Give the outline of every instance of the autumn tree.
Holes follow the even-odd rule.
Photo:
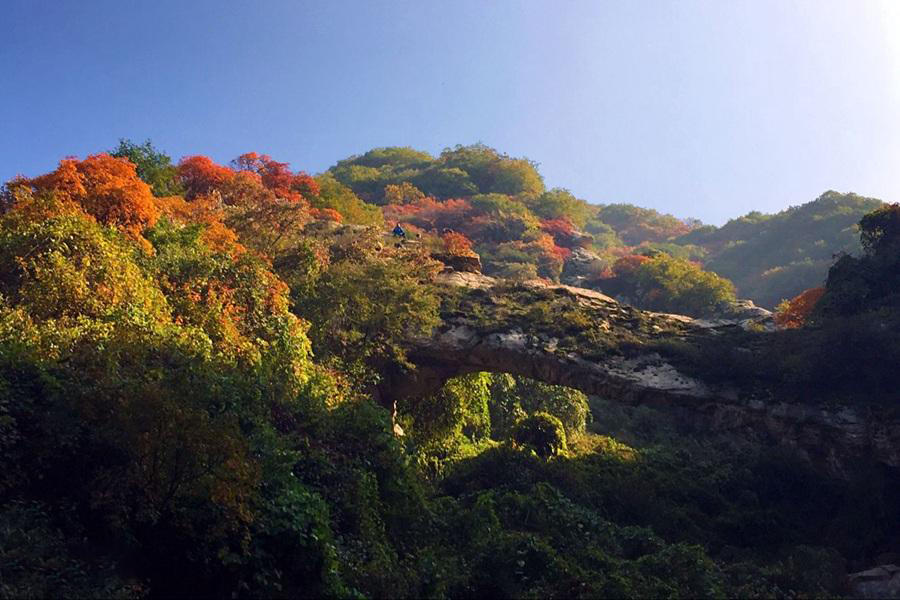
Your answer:
[[[641,265],[646,263],[651,260],[650,256],[630,254],[632,255],[623,256],[616,260],[612,267],[613,274],[616,276],[625,276],[633,274]]]
[[[820,286],[806,290],[792,299],[782,301],[776,309],[775,316],[775,322],[778,327],[782,329],[792,329],[802,327],[808,320],[818,302],[825,293],[825,287]]]
[[[457,256],[474,256],[475,254],[472,248],[472,242],[464,235],[460,233],[450,231],[441,236],[444,245],[445,251],[449,254]]]
[[[224,166],[218,165],[208,157],[200,155],[183,157],[178,163],[178,179],[185,192],[185,198],[190,201],[199,196],[208,194],[215,189],[219,188],[232,180],[235,172]]]
[[[107,154],[97,154],[80,161],[72,158],[61,160],[56,171],[25,181],[36,194],[51,193],[61,201],[76,205],[102,224],[117,227],[133,238],[140,240],[143,229],[155,222],[158,212],[149,186],[138,177],[135,166],[129,160],[116,158]]]
[[[262,184],[282,199],[296,202],[319,194],[319,186],[313,177],[301,172],[293,173],[288,163],[275,161],[268,155],[252,152],[241,155],[231,163],[236,171],[245,171],[258,174]]]
[[[157,206],[165,217],[182,225],[202,229],[200,237],[212,249],[228,253],[237,254],[245,250],[244,246],[238,242],[238,234],[224,223],[225,215],[224,208],[217,198],[209,196],[200,196],[190,203],[179,196],[171,196],[156,199]]]

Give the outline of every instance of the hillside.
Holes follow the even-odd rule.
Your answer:
[[[829,191],[813,201],[772,215],[753,213],[730,221],[720,228],[702,227],[673,240],[675,244],[700,246],[705,250],[704,267],[734,282],[740,295],[772,309],[782,299],[794,297],[805,289],[822,285],[836,254],[860,254],[857,224],[863,216],[882,205],[881,200]]]
[[[590,253],[595,282],[615,281],[642,303],[704,314],[735,296],[730,283],[678,254],[719,243],[714,233],[657,213],[620,205],[594,207],[563,190],[546,190],[534,165],[482,146],[450,148],[437,158],[408,149],[378,149],[313,177],[265,154],[245,153],[226,166],[198,154],[175,161],[155,148],[124,141],[111,152],[62,159],[53,171],[6,182],[0,199],[0,598],[332,597],[371,598],[474,597],[832,597],[848,592],[846,575],[897,556],[900,519],[896,393],[898,207],[884,207],[861,220],[863,254],[834,264],[819,304],[798,308],[793,328],[773,332],[758,324],[718,324],[637,310],[594,292],[550,284],[575,257]],[[447,263],[478,264],[499,278],[450,270]],[[451,274],[476,284],[455,288],[442,283]],[[509,353],[484,357],[498,339]],[[396,221],[406,228],[405,237],[391,235]],[[848,452],[835,452],[838,433]]]
[[[576,249],[592,252],[588,270],[580,272],[591,286],[602,291],[616,290],[640,307],[705,314],[711,309],[659,300],[672,294],[663,284],[635,294],[635,286],[602,280],[619,275],[612,269],[619,259],[662,252],[680,260],[700,262],[704,269],[734,282],[737,294],[771,310],[781,301],[822,283],[835,254],[860,252],[855,225],[862,216],[882,204],[880,200],[830,191],[811,202],[771,215],[751,213],[717,228],[627,204],[593,204],[575,197],[565,189],[546,190],[538,168],[526,159],[515,159],[483,145],[448,147],[437,157],[409,148],[379,148],[338,162],[328,173],[364,201],[382,206],[386,221],[405,223],[414,234],[425,235],[452,231],[462,233],[481,257],[486,274],[523,279],[538,277],[558,280]]]

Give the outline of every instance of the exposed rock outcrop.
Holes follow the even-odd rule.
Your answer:
[[[563,266],[563,270],[560,278],[563,283],[575,286],[583,286],[586,282],[597,278],[602,271],[603,262],[599,255],[584,248],[575,248],[567,258]]]
[[[760,331],[771,318],[769,311],[748,309],[741,322],[700,320],[684,316],[643,311],[619,303],[600,292],[536,280],[515,284],[503,283],[481,274],[453,272],[440,274],[437,281],[447,289],[442,324],[431,338],[412,340],[408,353],[417,370],[385,380],[384,398],[418,397],[435,391],[450,377],[477,371],[504,372],[567,386],[624,403],[653,405],[678,411],[707,428],[722,431],[753,431],[763,441],[787,445],[836,474],[846,474],[857,459],[875,459],[894,468],[900,466],[900,418],[869,406],[825,407],[781,401],[764,383],[708,374],[717,370],[715,353],[697,351],[710,341],[751,357],[761,349],[741,346],[758,334],[745,334],[742,330]],[[675,360],[666,349],[673,347],[688,349]]]
[[[892,598],[900,598],[900,567],[892,564],[879,566],[862,572],[850,574],[848,578],[848,591],[850,597],[871,599]]]

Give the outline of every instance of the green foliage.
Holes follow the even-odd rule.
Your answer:
[[[593,248],[600,251],[624,245],[622,241],[612,227],[595,217],[591,217],[585,224],[585,231],[593,237]]]
[[[569,439],[584,433],[586,425],[591,419],[587,398],[582,392],[568,387],[550,385],[533,379],[497,374],[492,377],[490,410],[491,434],[494,439],[503,440],[510,438],[517,422],[526,416],[541,412],[548,413],[560,420]]]
[[[706,268],[734,282],[740,295],[751,299],[759,305],[771,308],[783,299],[794,297],[804,290],[821,285],[835,254],[859,252],[860,246],[857,237],[856,223],[867,213],[881,206],[881,200],[830,191],[811,202],[770,216],[755,212],[729,222],[715,230],[698,229],[678,239],[679,243],[699,245],[707,249],[709,255],[704,264]]]
[[[639,266],[633,273],[633,284],[640,298],[639,304],[643,307],[654,310],[699,316],[711,315],[722,305],[735,300],[734,286],[729,281],[702,269],[693,263],[661,253]]]
[[[329,170],[336,180],[352,189],[354,193],[367,202],[384,205],[384,187],[413,179],[434,163],[434,159],[428,154],[406,147],[375,148],[360,156],[355,156],[341,161]]]
[[[117,148],[110,153],[113,157],[126,158],[136,166],[138,176],[151,187],[154,196],[161,197],[181,195],[184,191],[177,177],[177,167],[173,165],[169,156],[157,150],[148,139],[144,144],[139,145],[127,139],[121,139]]]
[[[445,149],[438,160],[444,168],[457,168],[466,173],[477,188],[479,193],[486,194],[492,193],[530,197],[540,194],[544,191],[543,181],[534,164],[526,159],[514,159],[482,144],[476,144],[469,146],[458,146]]]
[[[892,251],[900,242],[900,203],[885,206],[865,215],[859,223],[861,244],[866,253],[872,255],[885,255]]]
[[[64,532],[52,522],[47,508],[39,503],[15,501],[0,508],[0,562],[3,566],[0,582],[0,598],[74,598],[78,597],[141,598],[146,596],[147,589],[136,581],[125,581],[117,574],[113,562],[94,556],[83,556],[85,548],[79,548],[78,539],[74,532]]]
[[[449,379],[438,393],[418,399],[400,407],[404,430],[415,446],[418,463],[426,475],[434,477],[442,474],[446,464],[477,454],[491,434],[491,414],[488,407],[492,401],[491,388],[492,375],[488,373],[474,373]]]
[[[381,211],[376,207],[365,203],[348,187],[342,184],[331,175],[326,173],[315,178],[319,188],[319,194],[310,200],[312,206],[319,208],[330,208],[338,211],[343,217],[345,222],[354,224],[375,226],[379,227],[383,225],[383,219]]]
[[[329,170],[338,181],[352,189],[360,198],[376,204],[385,204],[384,190],[386,186],[409,182],[427,195],[442,199],[466,197],[480,193],[493,193],[534,197],[544,192],[543,182],[533,163],[525,159],[514,159],[480,144],[445,149],[437,160],[426,153],[407,148],[376,148],[364,154],[341,161]]]
[[[543,193],[539,196],[526,199],[525,204],[534,214],[543,219],[558,219],[563,218],[568,220],[577,227],[584,227],[590,211],[588,204],[583,200],[577,199],[567,189],[555,188]]]
[[[490,398],[490,375],[486,373],[473,373],[448,380],[438,394],[418,400],[411,409],[413,417],[413,429],[415,437],[423,442],[451,442],[457,440],[462,436],[473,442],[482,441],[490,435],[490,416],[488,410],[488,405]]]
[[[545,412],[537,412],[521,420],[516,426],[513,433],[513,438],[518,445],[532,449],[541,457],[547,457],[557,455],[566,450],[566,434],[562,422],[554,416]]]
[[[642,309],[704,317],[713,317],[726,305],[735,300],[735,290],[731,282],[703,269],[695,263],[658,251],[649,260],[643,259],[631,269],[621,269],[616,277],[599,281],[600,288],[606,293],[624,297],[626,301]]]
[[[689,227],[681,221],[670,215],[663,215],[652,209],[646,209],[627,204],[611,204],[598,207],[593,218],[612,227],[620,238],[628,245],[636,245],[644,241],[657,242],[665,241],[687,232]]]
[[[478,189],[464,169],[453,167],[451,168],[430,168],[414,176],[411,181],[426,194],[432,196],[443,199],[466,197],[478,193]]]
[[[554,336],[561,350],[590,347],[589,359],[626,355],[639,344],[705,370],[703,379],[758,384],[786,399],[798,395],[892,401],[898,345],[895,214],[888,209],[862,221],[867,255],[836,262],[814,328],[761,335],[729,330],[703,345],[669,323],[667,342],[651,346],[664,321],[626,306],[617,307],[615,334],[593,317],[592,302],[568,292],[519,285],[444,293],[444,308],[431,281],[438,268],[417,241],[395,244],[377,231],[379,212],[359,200],[382,201],[385,186],[413,181],[429,194],[472,197],[445,203],[417,198],[397,206],[441,227],[464,224],[495,269],[555,276],[565,253],[540,226],[539,217],[580,222],[583,205],[561,189],[546,192],[533,164],[478,145],[446,150],[438,159],[408,148],[383,148],[346,160],[318,179],[322,192],[307,199],[317,208],[335,208],[356,226],[309,221],[305,202],[280,202],[247,177],[222,193],[241,243],[216,244],[209,234],[219,220],[200,210],[175,212],[136,235],[100,225],[58,198],[11,186],[0,224],[0,597],[601,597],[832,596],[839,593],[848,558],[870,565],[877,553],[896,546],[891,534],[900,527],[900,487],[894,470],[860,461],[846,482],[826,478],[792,455],[723,437],[697,438],[671,415],[590,399],[573,390],[501,374],[474,373],[449,380],[440,392],[399,406],[406,437],[394,436],[392,416],[365,396],[380,376],[403,377],[409,338],[430,335],[441,311],[458,311],[480,328]],[[656,238],[654,258],[633,270],[635,292],[661,291],[676,310],[708,309],[730,290],[679,256],[699,250],[667,241],[681,225],[659,215],[616,206],[600,209],[585,224],[601,245],[640,234]],[[162,194],[168,159],[151,147],[121,143],[143,178]],[[755,215],[739,226],[750,232],[775,219]],[[696,244],[715,253],[708,229],[695,231]]]
[[[114,319],[139,314],[150,320],[159,321],[168,318],[168,307],[165,299],[134,262],[136,251],[118,232],[101,227],[86,216],[77,214],[56,216],[35,222],[14,211],[0,217],[0,291],[13,303],[27,306],[30,313],[37,318],[63,318],[79,316]]]
[[[317,275],[314,283],[293,289],[291,296],[295,312],[312,323],[310,334],[316,354],[324,359],[338,359],[348,366],[371,367],[373,377],[388,363],[406,364],[404,342],[410,336],[427,336],[438,322],[439,298],[428,284],[439,266],[413,247],[389,248],[383,246],[380,236],[374,231],[343,230],[330,240],[330,258],[325,269]],[[287,270],[284,276],[291,280],[291,273]]]

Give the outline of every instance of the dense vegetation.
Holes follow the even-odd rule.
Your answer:
[[[61,161],[55,172],[5,185],[0,220],[0,593],[0,597],[485,597],[602,597],[832,595],[840,591],[842,573],[893,547],[900,496],[895,476],[873,465],[849,482],[835,482],[786,454],[673,432],[665,414],[627,414],[578,392],[501,374],[476,373],[450,380],[438,394],[401,404],[396,419],[407,434],[394,436],[391,413],[372,399],[384,374],[410,369],[403,341],[438,324],[441,297],[429,281],[440,268],[430,252],[480,253],[489,271],[512,278],[557,276],[572,249],[644,239],[662,243],[690,229],[677,221],[613,206],[596,210],[562,190],[546,190],[533,164],[479,146],[450,149],[437,158],[407,149],[381,149],[340,163],[327,174],[311,177],[265,155],[246,153],[225,167],[199,155],[174,162],[151,146],[124,142],[113,153]],[[861,293],[869,313],[892,306],[896,285],[882,281],[884,270],[896,269],[896,210],[876,213],[864,226],[865,257],[841,259],[832,270],[820,314],[845,315]],[[680,309],[701,311],[733,293],[726,283],[659,248],[631,271],[636,289],[658,290]],[[396,243],[384,233],[394,220],[403,220],[419,243]]]
[[[734,283],[738,295],[770,308],[808,288],[823,284],[834,254],[859,252],[856,224],[865,214],[881,205],[879,200],[829,191],[813,201],[771,216],[755,212],[733,220],[718,228],[626,204],[589,204],[563,189],[546,190],[536,166],[527,160],[511,158],[483,145],[448,148],[437,157],[408,148],[381,148],[339,162],[328,173],[365,201],[382,205],[386,220],[404,223],[412,232],[426,236],[451,230],[466,235],[482,259],[486,274],[519,279],[543,277],[555,280],[567,274],[580,276],[579,283],[627,298],[640,307],[706,316],[719,312],[722,304],[734,298],[727,284],[702,272],[698,266]],[[664,252],[680,263],[666,268],[681,273],[679,286],[690,285],[701,298],[696,305],[683,295],[680,301],[669,302],[668,281],[646,286],[650,273],[643,277],[644,286],[619,279],[614,265],[620,260],[629,265]],[[589,252],[582,268],[569,268],[573,251]]]
[[[805,289],[822,285],[835,254],[860,252],[857,224],[864,215],[878,208],[883,203],[876,199],[828,191],[812,202],[772,215],[753,213],[730,221],[720,228],[699,228],[675,240],[679,244],[697,245],[707,250],[704,267],[734,282],[742,296],[770,308],[783,299],[792,298]]]

